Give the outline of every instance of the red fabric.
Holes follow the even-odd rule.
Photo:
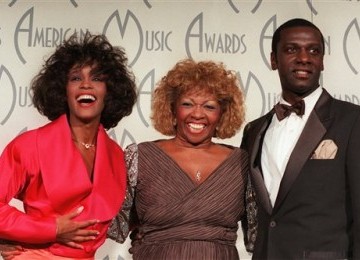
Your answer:
[[[67,257],[57,256],[51,253],[50,251],[42,249],[30,249],[24,248],[24,250],[21,254],[14,257],[13,260],[30,260],[28,259],[35,260],[42,260],[46,259],[53,260],[94,260],[94,257],[75,258],[71,257],[69,258]]]
[[[58,119],[36,130],[29,131],[15,138],[5,149],[0,159],[0,238],[27,243],[51,243],[49,249],[52,253],[69,257],[89,257],[94,255],[97,248],[104,243],[108,226],[111,220],[116,214],[120,208],[125,196],[126,180],[126,173],[123,150],[109,137],[101,125],[98,132],[93,182],[89,179],[88,174],[80,153],[73,143],[65,114]],[[90,228],[99,230],[100,234],[96,240],[83,243],[84,250],[74,249],[55,243],[56,227],[55,220],[57,215],[62,215],[74,210],[80,206],[85,206],[83,211],[75,220],[99,219],[101,222]],[[8,203],[14,196],[23,201],[26,214],[8,205]]]

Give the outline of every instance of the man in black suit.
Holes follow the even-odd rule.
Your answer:
[[[282,91],[280,102],[267,114],[249,123],[245,128],[241,147],[249,152],[250,179],[256,195],[257,211],[257,235],[253,255],[253,259],[360,259],[360,107],[352,104],[332,98],[329,94],[319,83],[320,74],[323,69],[324,41],[321,31],[312,23],[303,19],[292,19],[281,25],[274,33],[272,42],[271,65],[273,70],[278,70]]]

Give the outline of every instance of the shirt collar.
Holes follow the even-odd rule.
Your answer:
[[[305,103],[305,112],[303,117],[308,117],[311,112],[315,106],[316,103],[320,96],[321,96],[323,89],[320,85],[316,90],[314,90],[311,94],[307,96],[303,99]],[[279,101],[281,104],[285,104],[290,105],[288,102],[283,99],[282,94]]]

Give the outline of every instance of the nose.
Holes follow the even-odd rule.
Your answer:
[[[200,105],[195,105],[191,115],[195,118],[198,119],[198,118],[202,118],[204,115],[203,107]]]
[[[306,63],[309,62],[310,58],[310,54],[306,51],[308,50],[302,49],[300,49],[297,54],[297,60],[300,62]]]
[[[91,88],[91,82],[89,78],[83,78],[81,85],[81,88]]]

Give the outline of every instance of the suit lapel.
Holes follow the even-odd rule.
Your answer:
[[[331,119],[329,116],[329,108],[332,98],[324,89],[323,92],[310,115],[308,120],[298,140],[290,157],[283,176],[273,210],[275,211],[278,209],[285,198],[294,182],[300,173],[304,165],[309,159],[312,153],[322,139],[326,132]]]
[[[250,138],[251,142],[249,146],[251,150],[250,153],[250,162],[249,162],[251,174],[252,174],[253,185],[256,191],[256,195],[259,201],[263,206],[264,209],[271,215],[272,208],[267,189],[266,188],[260,166],[260,161],[259,161],[261,150],[264,135],[272,119],[274,112],[272,109],[253,129],[248,130],[254,134],[253,138]]]

